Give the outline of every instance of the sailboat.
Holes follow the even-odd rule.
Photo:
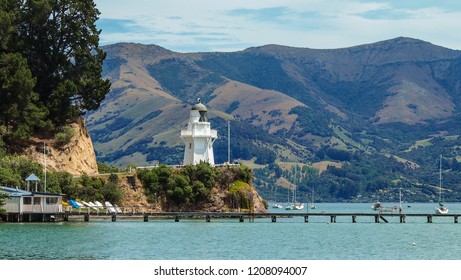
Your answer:
[[[314,200],[314,188],[313,186],[312,193],[312,205],[309,207],[312,209],[316,209],[315,201]]]
[[[304,208],[304,203],[297,202],[296,197],[297,190],[296,179],[295,181],[295,185],[293,193],[293,198],[292,209],[295,210],[303,210]],[[295,172],[295,179],[296,177],[297,167],[296,165]]]
[[[272,208],[276,208],[279,209],[283,208],[283,204],[277,202],[277,187],[275,187],[275,202],[272,206]]]
[[[440,155],[439,172],[439,203],[438,201],[439,206],[437,208],[436,206],[435,213],[438,214],[447,214],[448,212],[448,208],[444,207],[444,206],[442,203],[442,197],[441,199],[442,191],[442,155]]]
[[[293,210],[293,205],[294,204],[290,203],[290,190],[291,189],[287,188],[287,204],[285,206],[285,210]]]

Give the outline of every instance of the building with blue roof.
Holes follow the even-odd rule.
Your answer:
[[[32,221],[36,222],[45,221],[52,221],[64,214],[62,202],[63,194],[48,193],[35,191],[29,191],[29,184],[26,191],[16,188],[0,186],[0,191],[7,194],[3,208],[6,212],[2,219],[8,222],[23,222]],[[29,181],[36,181],[34,177],[28,176]]]

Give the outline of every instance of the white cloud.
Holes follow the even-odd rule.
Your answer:
[[[461,28],[461,6],[450,9],[447,5],[433,6],[432,1],[416,1],[421,6],[403,6],[400,1],[364,1],[357,0],[351,1],[333,0],[329,1],[313,0],[254,0],[250,1],[244,0],[223,1],[211,0],[135,0],[131,1],[121,0],[94,0],[101,13],[100,29],[102,27],[101,43],[105,44],[125,41],[156,44],[175,51],[232,51],[271,43],[291,46],[317,48],[340,48],[403,36],[417,38],[450,48],[461,49],[461,43],[456,40],[456,34]],[[117,24],[120,31],[114,30]],[[104,18],[113,20],[104,22]]]

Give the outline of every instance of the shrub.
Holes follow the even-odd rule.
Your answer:
[[[63,145],[68,144],[75,135],[76,134],[74,129],[71,127],[66,125],[61,128],[59,132],[55,134],[55,140],[58,145]]]

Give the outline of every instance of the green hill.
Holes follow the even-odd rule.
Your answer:
[[[396,38],[390,40],[343,49],[320,50],[269,45],[228,53],[176,53],[154,45],[118,44],[103,47],[107,54],[103,72],[112,84],[111,91],[98,110],[87,113],[86,119],[99,161],[119,165],[147,165],[157,162],[172,164],[182,161],[183,149],[179,134],[182,127],[186,124],[191,103],[199,97],[206,103],[213,128],[218,130],[219,137],[214,146],[216,162],[227,162],[227,121],[231,120],[232,159],[237,159],[263,167],[257,175],[257,185],[266,198],[271,198],[278,178],[292,179],[289,174],[273,173],[282,162],[297,162],[309,165],[324,161],[343,163],[341,168],[331,167],[319,175],[316,171],[299,183],[301,192],[308,195],[314,185],[319,185],[319,199],[347,201],[380,198],[395,199],[395,190],[402,186],[406,187],[408,198],[425,202],[436,198],[438,155],[443,153],[445,160],[444,188],[448,199],[459,200],[460,174],[458,161],[461,157],[460,96],[461,52],[433,45],[427,42],[409,38]]]

